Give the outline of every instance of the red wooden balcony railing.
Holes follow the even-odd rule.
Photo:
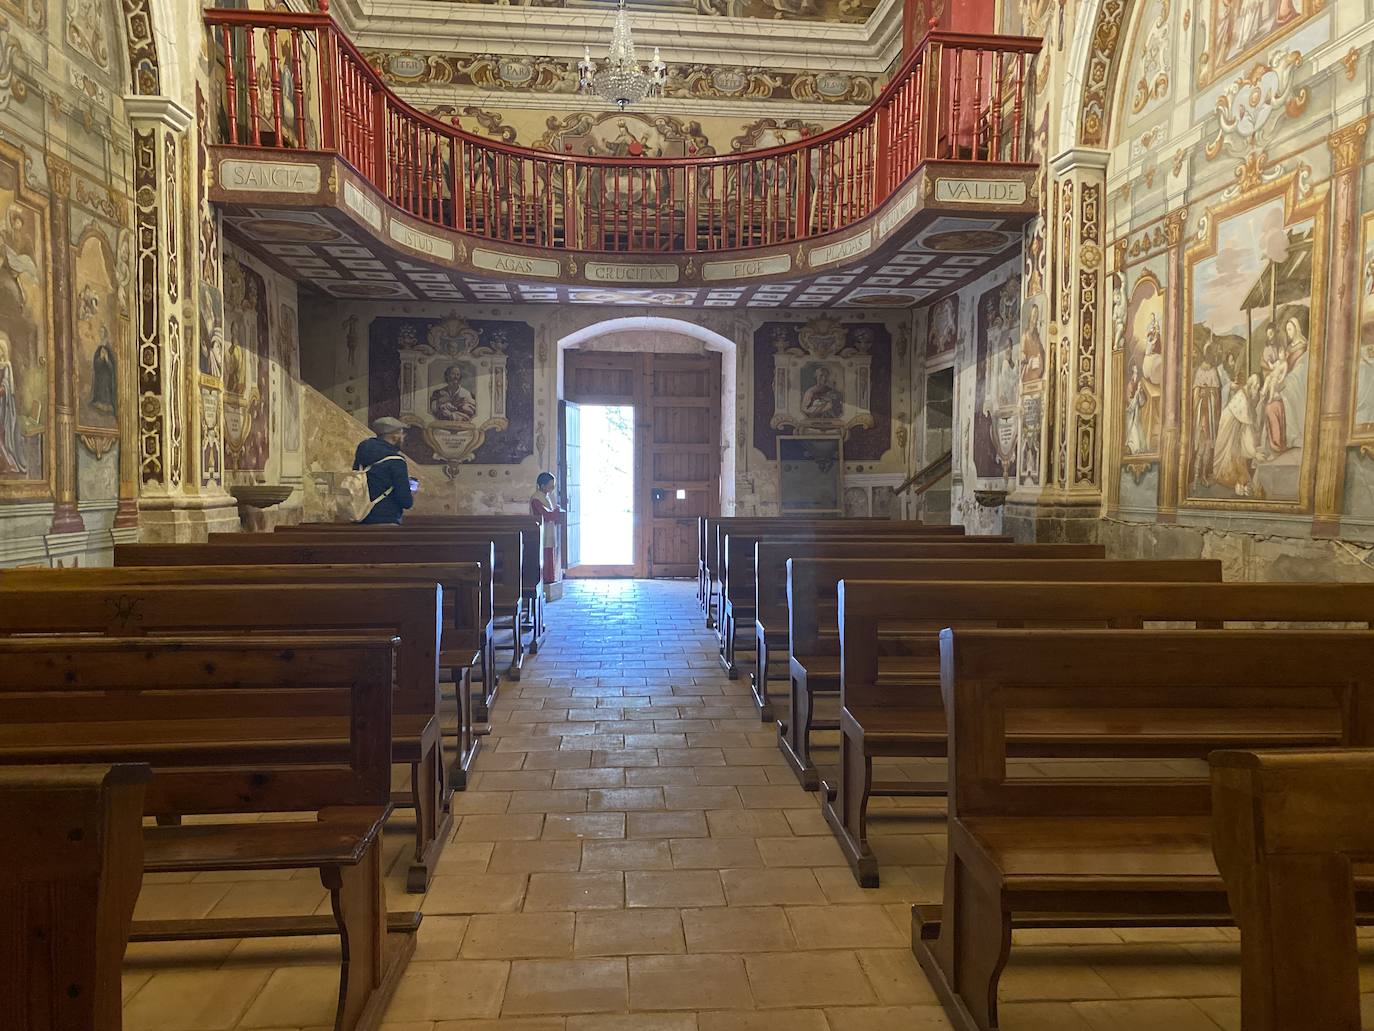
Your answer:
[[[599,157],[549,153],[485,139],[434,119],[397,97],[331,19],[322,0],[320,14],[215,9],[204,11],[221,77],[220,143],[266,150],[313,150],[337,153],[393,203],[423,221],[493,241],[615,253],[672,253],[728,250],[786,244],[842,229],[872,212],[926,160],[1028,164],[1031,65],[1041,41],[1024,37],[986,36],[930,31],[867,111],[834,129],[783,146],[735,154],[679,158]]]

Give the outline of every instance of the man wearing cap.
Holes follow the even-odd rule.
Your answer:
[[[364,524],[400,524],[405,510],[413,506],[413,494],[418,488],[418,483],[409,477],[408,466],[400,448],[407,427],[398,419],[383,416],[371,424],[376,436],[363,441],[357,447],[353,469],[363,471],[366,475],[369,504],[368,512],[357,522]]]

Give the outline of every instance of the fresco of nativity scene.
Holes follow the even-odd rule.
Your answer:
[[[1321,224],[1319,217],[1291,218],[1284,196],[1270,194],[1270,199],[1217,220],[1214,245],[1189,254],[1191,338],[1184,350],[1187,409],[1185,420],[1185,499],[1291,509],[1306,504],[1315,409],[1312,398],[1317,382],[1313,312],[1322,309]]]

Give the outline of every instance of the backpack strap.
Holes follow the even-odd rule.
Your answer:
[[[378,496],[374,498],[369,495],[369,502],[367,508],[359,518],[359,522],[367,517],[379,503],[393,492],[394,487],[388,487]],[[365,476],[375,467],[386,461],[400,461],[404,463],[405,459],[398,454],[384,457],[362,469]]]

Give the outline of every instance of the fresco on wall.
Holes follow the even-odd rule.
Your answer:
[[[1015,276],[979,295],[976,306],[976,358],[978,374],[976,379],[972,445],[975,474],[982,478],[1015,478],[1020,419],[1019,386],[1021,375],[1016,344],[1020,326],[1021,279]]]
[[[301,396],[299,362],[298,321],[295,308],[287,304],[281,304],[279,311],[279,365],[280,371],[282,446],[285,452],[299,452],[302,446],[300,412]]]
[[[813,21],[864,22],[877,8],[876,0],[655,0],[654,11],[670,14]],[[615,7],[611,0],[574,0],[532,0],[528,6],[561,8],[565,7],[600,8],[609,11]],[[525,7],[525,3],[513,4],[508,0],[449,0],[453,2]]]
[[[1037,384],[1043,379],[1045,366],[1045,353],[1043,331],[1043,298],[1035,297],[1024,304],[1024,327],[1021,340],[1021,373],[1022,383],[1028,385]]]
[[[227,348],[225,357],[224,440],[228,468],[257,471],[265,468],[269,450],[269,365],[270,323],[266,287],[262,276],[255,270],[226,255],[224,267]]]
[[[1199,58],[1199,85],[1206,85],[1231,70],[1242,66],[1250,59],[1265,52],[1275,42],[1320,12],[1325,5],[1324,0],[1206,0],[1206,48]]]
[[[533,455],[534,363],[533,328],[525,322],[462,319],[455,313],[443,319],[384,317],[373,320],[370,330],[369,367],[369,421],[385,416],[397,417],[409,425],[403,449],[416,462],[454,467],[469,462],[485,465],[515,465]]]
[[[698,121],[685,122],[673,116],[649,116],[634,112],[606,112],[598,115],[587,112],[579,112],[561,117],[550,115],[546,122],[546,132],[533,144],[536,148],[581,155],[640,158],[645,157],[683,157],[689,154],[706,155],[715,154]]]
[[[112,248],[102,232],[93,228],[85,234],[73,253],[74,326],[75,334],[74,360],[77,385],[77,426],[84,431],[118,433],[118,382],[122,372],[118,366],[123,327],[119,317],[119,296]]]
[[[19,181],[19,156],[6,153],[0,156],[0,497],[28,497],[44,494],[49,475],[46,439],[51,410],[50,403],[51,384],[48,374],[53,362],[52,341],[48,320],[49,304],[45,229],[46,213],[25,195]]]
[[[1270,188],[1249,199],[1241,199],[1214,213],[1212,239],[1188,252],[1188,320],[1192,336],[1185,342],[1183,382],[1189,385],[1184,449],[1186,472],[1183,483],[1186,501],[1280,509],[1307,505],[1318,384],[1320,324],[1312,315],[1323,308],[1324,235],[1321,214],[1296,209],[1282,189]]]
[[[1364,215],[1361,246],[1359,319],[1355,347],[1353,384],[1351,439],[1363,442],[1374,442],[1374,212]]]
[[[1163,423],[1163,394],[1166,365],[1164,350],[1164,292],[1158,279],[1150,271],[1142,271],[1137,277],[1119,317],[1119,350],[1122,356],[1125,385],[1122,397],[1122,455],[1126,458],[1158,457]]]
[[[764,323],[754,334],[754,446],[770,458],[776,455],[776,437],[788,433],[837,433],[843,438],[846,461],[878,461],[892,445],[892,345],[890,332],[881,324],[860,323],[846,324],[824,316],[806,323]]]
[[[1172,26],[1173,0],[1150,0],[1142,16],[1132,50],[1132,63],[1126,86],[1128,93],[1125,102],[1131,118],[1143,117],[1164,105],[1171,93],[1174,56]]]
[[[933,304],[929,312],[926,357],[928,362],[939,360],[953,354],[956,349],[958,338],[959,294],[951,294]]]

